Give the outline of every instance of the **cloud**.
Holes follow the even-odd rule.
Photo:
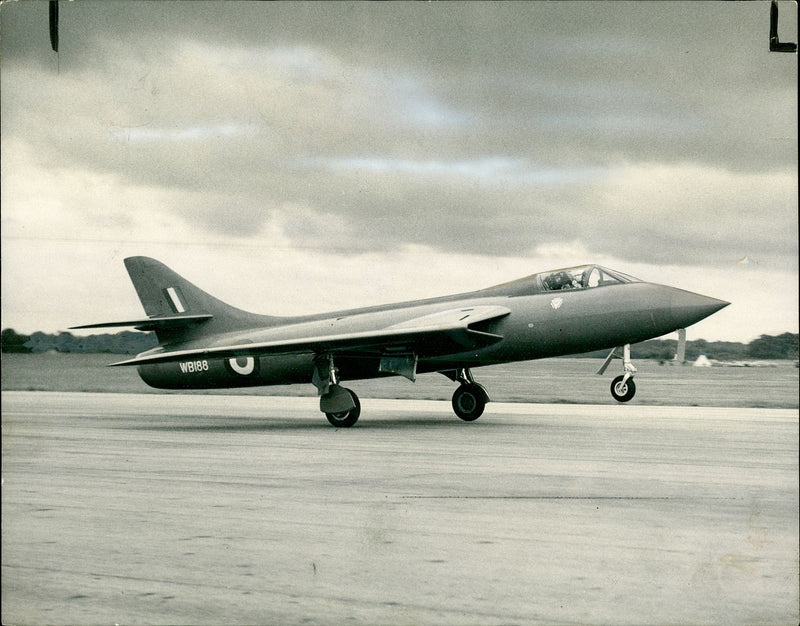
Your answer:
[[[604,259],[624,265],[723,269],[746,255],[759,261],[758,270],[797,273],[797,58],[767,52],[768,5],[753,3],[651,3],[62,3],[60,57],[49,49],[46,9],[35,3],[5,3],[2,8],[2,108],[3,236],[28,253],[55,238],[68,244],[144,247],[170,242],[187,249],[301,251],[302,267],[341,266],[420,251],[443,266],[510,258],[550,265]],[[791,4],[786,3],[784,39],[796,41]]]

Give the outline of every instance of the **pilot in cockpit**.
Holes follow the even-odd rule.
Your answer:
[[[554,274],[545,279],[544,284],[550,290],[575,289],[581,287],[580,283],[576,280],[566,271],[561,271]]]

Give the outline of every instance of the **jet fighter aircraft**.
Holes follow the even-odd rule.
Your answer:
[[[615,356],[623,359],[623,372],[611,382],[611,395],[621,403],[635,396],[634,369],[630,359],[630,344],[667,334],[701,321],[730,303],[668,286],[649,283],[595,264],[545,272],[477,291],[422,300],[295,317],[279,317],[250,313],[233,307],[209,295],[155,259],[130,256],[124,262],[148,318],[73,327],[77,329],[130,326],[155,333],[160,346],[113,366],[136,366],[142,379],[150,386],[165,389],[203,389],[303,383],[313,383],[320,395],[320,408],[332,425],[346,428],[356,423],[361,412],[357,394],[341,385],[342,381],[397,375],[413,380],[420,373],[439,372],[458,384],[451,401],[455,414],[465,422],[480,418],[489,399],[487,391],[473,379],[471,368],[606,349],[612,350],[598,373],[602,374]],[[615,350],[622,345],[622,356]]]

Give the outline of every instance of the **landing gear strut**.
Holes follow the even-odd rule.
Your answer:
[[[317,388],[320,396],[320,409],[332,425],[336,427],[351,427],[356,423],[360,415],[360,402],[355,392],[338,384],[337,368],[335,367],[332,355],[322,355],[315,360],[315,367],[312,382]]]
[[[469,368],[462,368],[453,372],[444,373],[450,378],[460,383],[459,387],[455,391],[452,398],[452,404],[455,414],[461,419],[465,421],[473,421],[478,419],[482,414],[489,399],[486,391],[483,386],[474,382]]]
[[[616,377],[612,382],[610,388],[612,397],[619,402],[627,402],[633,398],[636,391],[636,387],[633,378],[637,370],[632,364],[630,356],[630,344],[623,345],[623,356],[619,356],[616,352],[616,348],[612,350],[597,373],[602,376],[612,359],[619,358],[623,359],[623,366],[624,374]]]

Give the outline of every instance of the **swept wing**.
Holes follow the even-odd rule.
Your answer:
[[[202,348],[168,350],[146,353],[135,358],[112,364],[112,366],[131,366],[212,357],[225,358],[306,352],[325,353],[353,353],[369,351],[378,351],[389,348],[402,348],[423,356],[457,353],[495,343],[501,340],[503,336],[474,329],[471,325],[508,315],[511,311],[505,307],[487,305],[452,309],[414,318],[380,329],[365,331],[237,344]]]

